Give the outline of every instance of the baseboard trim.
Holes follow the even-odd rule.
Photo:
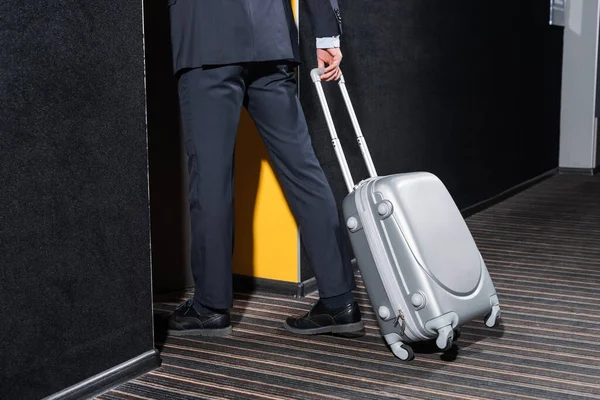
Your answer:
[[[599,167],[593,168],[575,168],[563,167],[559,167],[559,174],[564,175],[573,175],[592,176],[596,175],[600,170],[600,165]]]
[[[557,175],[559,168],[555,168],[535,177],[510,188],[497,195],[468,207],[461,210],[462,215],[465,218],[482,211],[511,197],[553,176]]]
[[[297,284],[297,288],[296,297],[299,298],[303,298],[311,294],[312,294],[318,290],[317,285],[316,278],[314,277],[302,282],[301,282]]]
[[[160,358],[157,350],[153,349],[101,373],[45,398],[44,400],[81,400],[93,398],[114,388],[121,384],[136,378],[160,366]]]
[[[299,283],[281,281],[263,278],[258,278],[245,275],[234,274],[233,279],[233,290],[236,292],[248,293],[259,292],[293,296],[300,298],[302,298],[315,291],[317,287],[315,277]]]

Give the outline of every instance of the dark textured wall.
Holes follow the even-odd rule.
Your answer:
[[[3,326],[0,330],[0,392],[3,399],[40,399],[152,349],[151,271],[150,260],[141,3],[110,0],[102,2],[5,0],[0,7],[0,177],[0,310]]]
[[[357,114],[380,175],[419,170],[434,172],[443,180],[461,209],[490,198],[531,178],[557,167],[558,159],[562,39],[562,29],[548,26],[548,2],[543,0],[520,1],[499,9],[497,3],[487,1],[399,0],[341,0],[340,5],[344,26],[342,67]],[[346,191],[315,90],[308,76],[310,69],[316,65],[312,32],[305,8],[300,1],[301,46],[305,64],[300,70],[300,98],[305,109],[317,154],[324,167],[340,203]],[[356,180],[365,177],[366,173],[342,99],[335,84],[325,84],[341,140]],[[303,279],[312,275],[304,262]]]
[[[151,206],[153,286],[156,293],[172,291],[194,286],[189,265],[189,247],[190,243],[189,210],[187,194],[187,173],[186,169],[187,157],[183,149],[178,103],[177,82],[173,73],[170,34],[169,14],[166,1],[147,1],[144,6],[145,24],[146,84],[147,95],[150,194]]]

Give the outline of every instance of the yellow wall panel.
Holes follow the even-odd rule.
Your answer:
[[[236,146],[235,167],[235,235],[233,267],[234,273],[261,278],[290,282],[298,282],[298,249],[297,226],[269,160],[267,151],[253,122],[245,110],[242,113]]]
[[[236,147],[235,166],[235,236],[233,266],[233,273],[254,277],[297,283],[299,275],[297,226],[271,165],[267,151],[253,122],[247,112],[243,110],[239,127]],[[297,21],[297,0],[291,0],[294,15]]]

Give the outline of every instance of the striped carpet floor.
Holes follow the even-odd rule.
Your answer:
[[[356,339],[331,336],[297,337],[282,329],[282,320],[290,314],[303,313],[316,298],[297,299],[267,294],[237,294],[233,311],[234,334],[227,338],[197,339],[169,338],[156,344],[162,352],[163,366],[104,395],[100,399],[379,399],[600,399],[600,319],[597,313],[600,300],[600,177],[557,176],[468,219],[468,224],[487,263],[499,295],[503,312],[501,326],[490,330],[479,320],[463,327],[461,337],[447,354],[442,354],[432,345],[416,349],[416,359],[408,364],[396,359],[382,341],[360,277],[357,293],[366,324],[365,335]],[[187,294],[182,294],[155,305],[157,310],[171,311]]]

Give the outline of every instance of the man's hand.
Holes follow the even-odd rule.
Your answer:
[[[342,54],[340,48],[330,48],[328,49],[317,49],[318,68],[324,68],[325,72],[321,76],[321,80],[327,81],[338,80],[342,74],[339,66],[341,62],[342,58]],[[324,64],[328,64],[326,68]]]

